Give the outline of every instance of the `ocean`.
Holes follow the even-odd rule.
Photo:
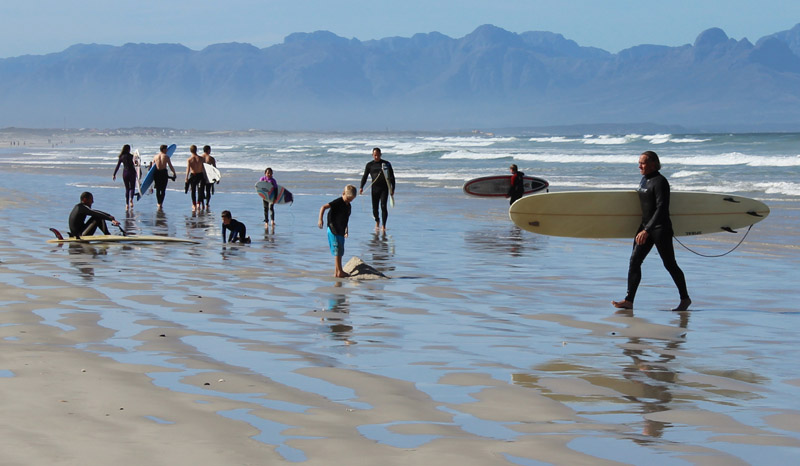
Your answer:
[[[564,461],[681,464],[694,455],[763,464],[796,463],[800,449],[798,417],[796,360],[800,357],[797,272],[800,261],[800,134],[687,134],[617,135],[423,134],[201,133],[164,139],[141,136],[78,137],[0,146],[4,224],[0,246],[5,282],[33,296],[47,288],[64,291],[59,305],[30,305],[42,323],[75,340],[74,347],[123,363],[146,365],[154,387],[241,407],[217,412],[259,432],[253,438],[274,450],[275,458],[296,462],[320,460],[315,446],[342,440],[320,432],[319,425],[333,424],[354,447],[413,459],[415,454],[437,455],[449,442],[460,441],[459,454],[483,464],[540,464]],[[735,193],[764,201],[773,212],[751,230],[689,238],[684,243],[706,254],[725,253],[748,233],[741,247],[721,258],[705,258],[675,246],[694,304],[688,313],[672,313],[678,294],[654,251],[648,259],[634,312],[617,312],[609,302],[623,297],[631,241],[549,238],[518,230],[508,219],[508,200],[471,198],[460,190],[473,177],[508,173],[509,164],[550,182],[550,190],[634,189],[639,183],[638,155],[645,150],[656,150],[673,190]],[[394,167],[398,185],[386,233],[375,233],[368,194],[354,200],[344,260],[356,255],[389,276],[389,280],[357,281],[335,279],[325,234],[315,226],[320,206],[340,195],[344,184],[357,184],[375,146]],[[85,189],[94,192],[95,208],[113,213],[128,231],[195,238],[200,245],[111,245],[60,247],[45,243],[50,225],[65,229],[67,214]],[[120,149],[127,142],[148,160],[162,143],[179,145],[173,160],[180,182],[170,184],[162,213],[148,195],[126,213],[121,179],[110,179]],[[223,177],[208,212],[192,213],[182,181],[189,144],[210,145]],[[276,206],[277,226],[264,228],[261,202],[253,187],[267,166],[294,196],[295,204]],[[222,245],[219,214],[225,208],[247,225],[252,245]],[[73,316],[88,316],[104,332],[84,332]],[[239,378],[248,382],[229,391],[214,381]],[[158,419],[172,421],[169,413],[152,413]],[[540,449],[544,437],[557,445]]]

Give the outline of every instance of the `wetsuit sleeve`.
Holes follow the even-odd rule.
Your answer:
[[[117,173],[121,164],[122,164],[122,156],[120,156],[116,165],[115,169],[113,173],[113,176],[116,176]]]
[[[660,176],[653,179],[653,186],[652,186],[655,205],[655,211],[643,229],[649,232],[654,227],[666,224],[668,224],[670,196],[670,188],[666,178]]]
[[[222,227],[222,238],[224,244],[226,241],[226,233],[227,227],[223,222]]]
[[[365,167],[364,173],[362,177],[360,185],[360,189],[363,189],[367,181],[368,175],[369,177],[370,167],[372,162],[368,162]]]
[[[510,180],[510,184],[509,188],[507,192],[507,196],[509,196],[509,197],[513,195],[515,190],[516,180],[517,174],[512,174]]]

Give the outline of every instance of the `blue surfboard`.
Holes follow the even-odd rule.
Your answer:
[[[154,180],[155,169],[156,169],[155,165],[153,164],[146,175],[143,179],[139,188],[139,192],[142,196],[145,194],[152,184]],[[176,144],[173,144],[168,147],[166,154],[170,158],[174,153],[176,149]]]

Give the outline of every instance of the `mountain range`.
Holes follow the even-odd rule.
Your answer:
[[[698,131],[800,131],[800,24],[756,41],[730,39],[724,31],[716,27],[699,33],[694,43],[681,46],[640,45],[615,53],[584,46],[553,32],[514,33],[488,24],[459,39],[435,32],[365,41],[344,38],[327,31],[291,34],[280,44],[263,48],[241,43],[215,44],[196,52],[179,44],[74,45],[61,52],[0,59],[0,126],[49,127],[168,127],[208,129],[337,130],[430,130],[579,125],[639,124],[676,125]]]

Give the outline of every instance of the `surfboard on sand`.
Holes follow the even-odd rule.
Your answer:
[[[574,192],[541,193],[519,199],[509,208],[509,216],[516,225],[525,230],[545,235],[582,238],[634,238],[641,221],[641,209],[638,193],[634,191],[578,191]],[[757,200],[728,194],[695,192],[672,192],[670,196],[670,215],[675,236],[687,236],[731,231],[752,225],[766,218],[771,210],[767,205]]]
[[[501,175],[497,176],[489,176],[476,178],[468,181],[464,184],[463,189],[466,194],[483,197],[505,197],[509,191],[510,185],[511,175]],[[549,185],[548,181],[544,179],[530,176],[523,176],[524,195],[526,195],[548,189]]]
[[[152,184],[154,180],[155,168],[155,163],[150,168],[147,174],[146,174],[139,187],[139,194],[144,195]],[[176,144],[173,144],[168,147],[166,154],[170,158],[174,153],[176,149]]]
[[[203,163],[206,181],[207,183],[212,184],[220,181],[221,177],[220,171],[214,166],[210,164]]]
[[[131,235],[126,236],[120,235],[93,235],[91,236],[83,236],[79,238],[70,237],[61,239],[56,238],[47,240],[48,243],[55,243],[59,244],[68,243],[126,243],[165,242],[198,243],[198,241],[182,238],[153,235],[139,235],[141,236]]]
[[[265,181],[260,181],[255,184],[255,188],[257,192],[262,199],[275,204],[284,204],[293,202],[293,194],[278,184],[277,191],[276,192],[272,183]]]
[[[141,177],[141,158],[138,149],[133,151],[133,160],[135,169],[136,179],[136,186],[137,194],[141,195],[142,193],[138,190],[140,185]]]

